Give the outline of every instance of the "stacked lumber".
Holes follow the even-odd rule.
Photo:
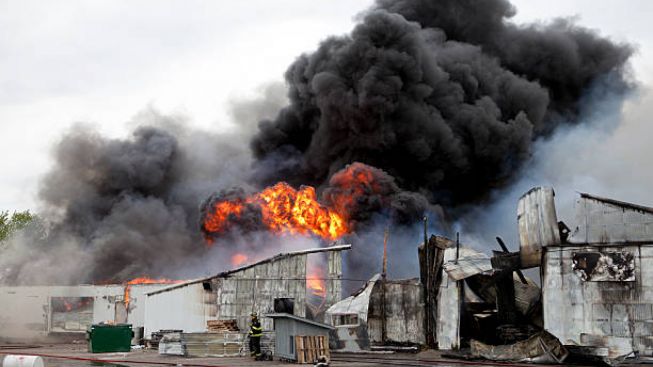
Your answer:
[[[227,332],[225,333],[182,333],[181,338],[185,348],[186,356],[191,357],[221,357],[238,356],[242,354],[243,344],[247,342],[246,334],[235,332]]]
[[[219,333],[232,332],[236,332],[240,331],[237,324],[237,320],[234,319],[230,320],[207,320],[207,331],[210,332]]]
[[[295,336],[295,343],[296,357],[298,363],[303,364],[308,363],[312,364],[316,362],[318,358],[323,355],[328,357],[329,359],[330,355],[328,338],[325,336]]]
[[[181,333],[181,340],[184,347],[185,356],[190,357],[227,357],[244,356],[249,355],[249,341],[247,333],[233,332],[227,332],[223,333]],[[261,347],[262,351],[269,351],[274,354],[274,332],[264,332],[261,342]]]

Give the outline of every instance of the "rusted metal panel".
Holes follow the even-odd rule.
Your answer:
[[[380,345],[387,343],[425,344],[424,307],[421,283],[417,279],[411,280],[378,281],[372,291],[368,313],[367,327],[370,343]],[[385,286],[385,313],[382,312],[382,305],[384,301],[382,295],[382,286]],[[382,334],[383,321],[386,325],[385,341]]]
[[[541,265],[542,247],[561,244],[554,199],[554,193],[552,188],[538,187],[532,189],[521,197],[518,203],[517,220],[518,218],[521,263],[522,268],[535,267]]]

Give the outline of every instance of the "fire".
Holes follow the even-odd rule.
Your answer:
[[[130,302],[130,291],[132,285],[145,284],[174,284],[183,282],[183,280],[159,279],[155,279],[147,277],[139,277],[131,280],[125,283],[124,296],[124,302],[127,308]]]
[[[308,272],[306,277],[307,283],[307,287],[313,295],[323,298],[326,296],[326,288],[323,269],[319,267],[311,267]]]
[[[349,165],[332,176],[329,182],[330,189],[326,193],[326,200],[337,212],[350,214],[356,210],[357,203],[360,198],[372,195],[380,195],[381,198],[392,190],[387,184],[385,186],[380,178],[385,175],[381,170],[361,163],[356,162]]]
[[[231,217],[240,217],[243,209],[243,206],[241,202],[234,202],[225,201],[214,204],[214,211],[207,216],[204,221],[204,228],[210,232],[217,232],[217,233],[225,231],[227,227],[227,220]]]
[[[231,263],[234,267],[239,266],[245,264],[248,260],[248,256],[245,254],[241,253],[237,253],[231,257]]]
[[[245,205],[252,206],[260,211],[262,224],[271,231],[282,234],[289,234],[316,235],[325,239],[334,240],[349,232],[344,215],[326,207],[318,202],[314,187],[302,186],[298,191],[286,183],[281,182],[258,193],[248,197],[243,200],[221,201],[214,203],[211,211],[204,217],[203,226],[205,231],[212,234],[224,232],[229,226],[229,220],[242,218]]]

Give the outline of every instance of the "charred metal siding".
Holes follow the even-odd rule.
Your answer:
[[[542,255],[542,247],[560,244],[560,237],[558,227],[558,223],[555,206],[553,188],[535,187],[521,197],[518,203],[517,215],[519,231],[520,252],[521,268],[527,268],[540,266]]]
[[[418,280],[407,280],[403,281],[385,281],[385,321],[386,336],[384,342],[382,334],[383,314],[382,310],[383,300],[382,289],[384,282],[380,281],[376,283],[373,289],[368,310],[368,330],[370,343],[381,345],[385,343],[391,343],[425,344],[424,322],[425,318],[422,285]]]
[[[543,296],[544,318],[545,328],[564,341],[571,340],[582,345],[604,344],[609,347],[611,358],[636,350],[645,355],[653,355],[653,245],[639,245],[600,247],[604,251],[629,251],[635,255],[635,282],[606,282],[584,281],[572,269],[572,253],[582,251],[598,251],[597,247],[548,247],[545,252]]]
[[[545,247],[542,272],[543,276],[544,327],[564,342],[571,341],[578,344],[608,347],[611,358],[634,351],[647,356],[653,356],[653,211],[648,208],[582,194],[576,205],[576,226],[567,244]],[[627,252],[633,255],[635,281],[594,281],[574,271],[574,254],[588,252],[616,253]]]

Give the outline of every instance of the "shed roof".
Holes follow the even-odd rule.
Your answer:
[[[150,292],[146,293],[148,296],[173,290],[179,288],[217,278],[226,278],[235,273],[260,265],[271,262],[280,260],[288,257],[316,253],[349,250],[353,246],[350,244],[344,244],[342,245],[334,245],[329,247],[308,249],[285,253],[281,253],[269,258],[247,265],[234,269],[226,271],[210,276],[196,279],[177,284]]]
[[[291,319],[303,323],[330,330],[336,329],[332,326],[315,321],[300,317],[292,314],[284,313],[273,313],[271,314],[266,314],[265,317],[276,319]]]

